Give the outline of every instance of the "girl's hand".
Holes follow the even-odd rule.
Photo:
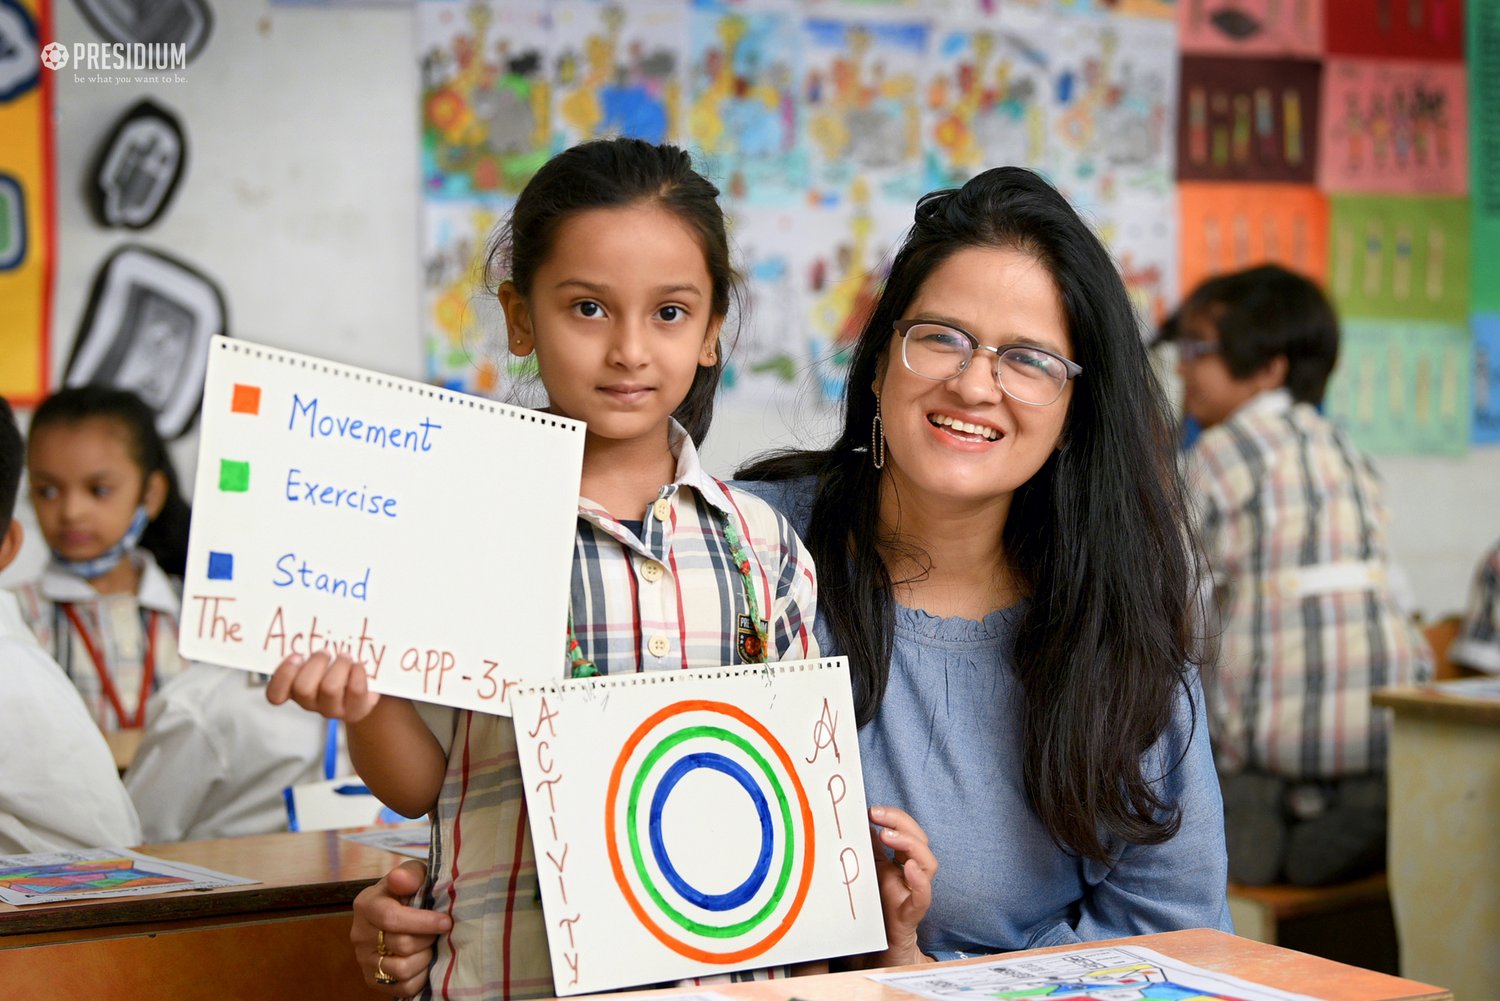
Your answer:
[[[278,705],[290,700],[307,710],[319,713],[325,717],[355,723],[369,715],[380,698],[379,694],[369,690],[366,669],[343,654],[334,656],[326,649],[304,659],[300,654],[293,654],[281,662],[268,684],[266,694],[270,703]]]
[[[938,869],[938,862],[930,847],[924,830],[909,814],[897,808],[876,806],[870,809],[871,832],[888,944],[886,952],[862,957],[862,965],[868,968],[908,965],[931,961],[919,950],[917,933],[919,925],[931,906],[933,881]]]
[[[409,860],[400,864],[379,881],[357,894],[353,906],[354,917],[350,935],[356,960],[367,983],[375,990],[397,997],[419,995],[425,986],[436,937],[452,928],[451,918],[444,914],[409,906],[407,900],[420,890],[425,879],[426,867],[421,861]],[[384,972],[387,982],[377,981],[378,972]],[[382,931],[385,955],[379,955]]]

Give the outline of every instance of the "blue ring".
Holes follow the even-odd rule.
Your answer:
[[[728,911],[749,901],[760,889],[769,874],[773,842],[771,815],[766,797],[746,769],[732,759],[713,752],[698,752],[683,756],[667,770],[654,791],[649,812],[649,836],[654,858],[664,877],[677,893],[692,904],[709,911]],[[759,819],[762,838],[759,855],[754,868],[746,880],[732,890],[719,894],[705,893],[691,886],[680,876],[668,857],[661,831],[661,819],[666,800],[677,783],[689,772],[700,768],[710,768],[730,776],[742,786],[754,802]]]

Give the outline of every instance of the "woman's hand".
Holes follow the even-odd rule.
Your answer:
[[[908,965],[931,961],[919,950],[917,928],[931,906],[933,881],[938,869],[938,862],[930,847],[924,830],[909,814],[897,808],[875,806],[869,810],[877,876],[888,942],[887,951],[861,957],[861,965],[866,968]]]
[[[268,683],[266,694],[270,703],[279,705],[289,700],[294,701],[304,709],[319,713],[327,718],[356,723],[368,716],[380,698],[380,694],[369,690],[365,667],[341,653],[334,657],[325,649],[305,658],[298,654],[292,654],[282,661]]]
[[[410,860],[400,864],[378,882],[360,892],[355,899],[353,922],[350,935],[357,962],[368,985],[378,991],[397,997],[409,997],[420,993],[426,984],[436,938],[450,929],[453,923],[447,915],[410,906],[407,901],[420,890],[427,874],[423,862]],[[378,954],[382,931],[385,955]],[[382,970],[387,982],[376,980]]]

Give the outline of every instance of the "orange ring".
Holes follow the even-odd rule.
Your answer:
[[[767,951],[783,938],[804,904],[812,882],[815,843],[813,818],[808,798],[790,756],[765,726],[737,707],[724,703],[705,700],[686,700],[663,708],[644,721],[624,744],[611,774],[606,796],[605,837],[612,872],[629,906],[643,926],[661,943],[676,953],[702,962],[727,965],[754,958]],[[804,859],[800,881],[791,905],[781,922],[762,939],[741,949],[726,953],[711,952],[676,939],[654,921],[629,886],[618,849],[614,808],[627,760],[649,731],[668,717],[694,711],[714,712],[729,716],[743,723],[764,739],[785,768],[797,795],[805,831]]]

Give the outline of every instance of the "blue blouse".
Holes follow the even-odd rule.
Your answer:
[[[859,732],[867,802],[904,808],[924,827],[939,863],[932,906],[919,931],[921,949],[938,960],[1198,927],[1232,930],[1226,899],[1227,871],[1221,798],[1210,747],[1201,684],[1194,674],[1190,692],[1181,692],[1170,726],[1147,757],[1146,768],[1164,801],[1181,807],[1181,826],[1175,837],[1160,845],[1114,844],[1108,864],[1084,859],[1057,848],[1026,801],[1019,741],[1022,694],[1012,666],[1013,633],[1024,603],[988,614],[982,621],[934,616],[922,610],[897,606],[891,678],[876,718]],[[810,518],[813,482],[803,479],[787,482],[734,484],[776,505],[802,533]],[[815,629],[825,656],[841,652],[821,619]]]

